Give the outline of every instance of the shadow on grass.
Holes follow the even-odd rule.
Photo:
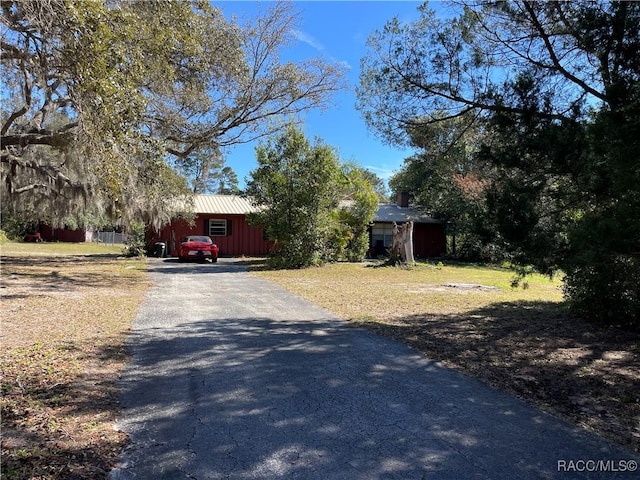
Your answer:
[[[122,427],[132,433],[132,444],[123,456],[122,478],[452,478],[556,478],[556,458],[597,455],[615,458],[613,451],[606,451],[581,435],[491,389],[486,389],[394,342],[386,342],[331,319],[310,322],[304,318],[282,321],[266,316],[238,316],[232,313],[181,322],[170,328],[156,328],[152,322],[131,336],[133,360],[123,376],[125,414]],[[512,452],[520,452],[523,456],[514,462]],[[438,329],[445,330],[447,322],[444,318]]]
[[[5,351],[3,355],[2,402],[2,477],[11,480],[39,478],[90,479],[105,478],[115,463],[118,454],[127,443],[127,436],[113,429],[113,423],[119,411],[117,380],[120,368],[128,357],[122,345],[122,338],[106,339],[89,339],[84,345],[36,347],[12,354]],[[64,367],[78,361],[85,365],[87,361],[100,364],[99,369],[91,368],[78,373]]]
[[[640,450],[640,334],[613,328],[604,328],[570,316],[562,304],[550,302],[515,302],[511,303],[497,303],[462,314],[448,315],[414,315],[384,323],[367,322],[363,325],[381,335],[407,343],[425,353],[427,357],[435,359],[557,414],[573,422],[597,431],[612,440],[636,451]]]
[[[3,281],[3,286],[11,286],[13,282],[27,282],[30,290],[29,294],[43,294],[70,291],[75,290],[79,287],[113,288],[115,277],[123,289],[138,282],[136,278],[129,279],[125,281],[118,272],[113,270],[118,255],[104,254],[95,255],[73,255],[37,258],[12,256],[2,257],[1,261]],[[4,293],[6,298],[18,298],[26,296],[20,293]]]

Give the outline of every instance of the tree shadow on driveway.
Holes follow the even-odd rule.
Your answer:
[[[206,260],[201,262],[193,261],[185,262],[181,262],[176,258],[156,258],[150,257],[148,265],[148,271],[165,275],[177,275],[187,273],[234,273],[246,271],[248,263],[241,259],[229,258],[220,258],[214,263]]]
[[[405,346],[332,319],[308,321],[302,314],[299,320],[278,321],[267,317],[212,317],[164,328],[150,326],[137,330],[129,340],[134,359],[122,379],[125,415],[119,426],[132,436],[132,444],[122,457],[121,468],[111,473],[114,479],[162,479],[204,478],[265,479],[381,479],[462,478],[511,479],[566,478],[558,469],[558,461],[582,459],[628,459],[630,455],[472,379],[444,368]],[[609,472],[606,478],[619,478]]]
[[[386,337],[402,341],[422,351],[427,357],[434,358],[503,390],[526,399],[530,403],[552,411],[575,424],[597,431],[616,443],[637,452],[640,447],[640,334],[613,328],[606,328],[571,317],[560,304],[549,302],[504,302],[458,314],[422,314],[393,319],[388,323],[365,323],[366,327]]]

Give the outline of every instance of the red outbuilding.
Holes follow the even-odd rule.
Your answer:
[[[178,247],[182,239],[188,235],[207,235],[219,246],[219,256],[266,256],[274,244],[266,239],[262,227],[254,227],[249,225],[246,218],[248,214],[257,210],[250,200],[236,195],[196,195],[194,200],[195,220],[193,224],[181,219],[176,219],[166,226],[159,232],[147,235],[147,243],[152,251],[154,243],[161,242],[166,245],[166,251],[169,255],[176,256]]]
[[[262,227],[249,226],[246,215],[259,210],[249,199],[235,195],[196,195],[194,199],[195,221],[191,224],[181,219],[176,219],[156,233],[152,233],[147,236],[147,242],[150,251],[158,251],[153,247],[157,243],[165,243],[166,253],[172,256],[177,256],[177,250],[182,239],[189,235],[207,235],[219,246],[219,256],[267,256],[273,246],[273,242],[266,239]],[[407,196],[399,196],[398,204],[380,204],[370,230],[370,256],[384,255],[392,243],[392,227],[394,222],[400,224],[410,221],[414,222],[413,238],[414,242],[414,253],[417,258],[437,257],[446,254],[445,225],[440,221],[432,218],[409,206]]]
[[[90,242],[92,239],[92,232],[83,228],[73,229],[65,227],[61,228],[54,228],[42,222],[39,227],[41,239],[48,242],[72,242],[76,243],[85,242]]]

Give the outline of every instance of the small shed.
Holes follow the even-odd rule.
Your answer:
[[[393,222],[399,225],[410,221],[414,223],[413,235],[414,251],[415,257],[420,258],[438,257],[446,254],[446,238],[445,225],[441,220],[435,219],[413,207],[409,206],[408,194],[402,192],[398,197],[397,203],[380,203],[370,229],[370,247],[369,256],[374,257],[386,254],[387,250],[392,246],[393,238]]]
[[[39,227],[41,237],[44,241],[51,242],[71,242],[75,243],[88,242],[92,242],[92,231],[83,228],[73,229],[66,226],[62,228],[54,228],[42,222]]]
[[[147,236],[147,245],[152,246],[157,242],[162,242],[166,244],[167,252],[171,255],[176,255],[177,246],[186,235],[209,235],[219,248],[221,256],[263,256],[268,254],[274,244],[266,239],[262,227],[250,226],[247,221],[247,215],[258,210],[249,199],[236,195],[196,195],[194,199],[195,220],[193,225],[181,219],[176,219],[156,233]]]

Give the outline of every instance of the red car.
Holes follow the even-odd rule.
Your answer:
[[[182,262],[189,260],[197,260],[204,261],[209,258],[213,263],[217,262],[219,249],[217,245],[207,236],[188,236],[183,239],[180,245],[178,253],[179,261]]]

